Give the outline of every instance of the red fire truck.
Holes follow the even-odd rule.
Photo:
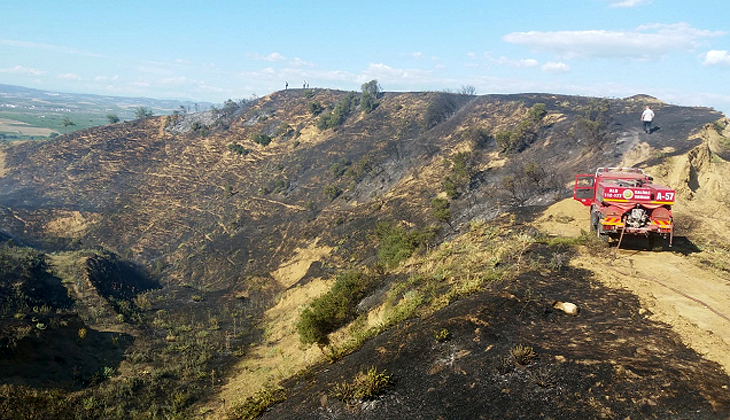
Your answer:
[[[652,242],[654,237],[660,236],[668,240],[671,248],[673,240],[673,227],[672,208],[675,198],[675,191],[670,188],[652,183],[654,179],[639,168],[599,167],[594,174],[577,174],[574,189],[574,199],[591,208],[590,229],[603,239],[623,237],[624,234],[643,235]]]

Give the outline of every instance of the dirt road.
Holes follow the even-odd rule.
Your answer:
[[[652,319],[670,325],[682,338],[687,345],[707,358],[720,364],[730,375],[730,277],[727,272],[704,263],[703,251],[688,252],[679,246],[658,251],[649,251],[641,247],[638,240],[616,250],[615,245],[599,255],[590,255],[586,252],[571,262],[574,266],[594,272],[595,278],[610,287],[628,289],[638,296],[644,309]],[[581,234],[581,229],[588,230],[589,222],[589,212],[586,207],[571,199],[566,199],[549,208],[535,223],[540,230],[551,235],[576,236]]]

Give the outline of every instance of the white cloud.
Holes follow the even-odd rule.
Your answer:
[[[412,58],[417,59],[421,59],[423,58],[423,54],[420,52],[413,52],[410,54]]]
[[[726,65],[730,65],[730,55],[727,50],[709,50],[705,55],[704,64],[705,66],[721,64]]]
[[[118,74],[113,76],[95,76],[93,80],[97,82],[114,81],[118,80],[119,78]]]
[[[290,61],[290,65],[297,67],[313,67],[314,65],[312,62],[306,61],[298,57],[296,57]]]
[[[555,73],[565,73],[571,71],[570,66],[562,62],[547,62],[541,67],[542,71],[546,72]]]
[[[160,76],[172,76],[173,72],[169,69],[163,66],[165,65],[161,63],[158,64],[156,63],[148,62],[152,65],[140,65],[136,67],[140,72],[152,74]]]
[[[525,68],[534,67],[539,65],[538,61],[534,59],[523,59],[515,60],[509,59],[503,56],[502,56],[494,60],[495,63],[502,65],[506,65],[511,67],[520,68]]]
[[[550,52],[561,58],[614,57],[654,58],[675,51],[690,51],[698,47],[702,41],[708,38],[724,35],[724,32],[715,32],[693,28],[687,23],[655,24],[642,26],[630,31],[613,31],[599,30],[542,32],[538,31],[520,32],[514,32],[504,36],[503,40],[509,43],[528,46],[534,50]]]
[[[82,77],[76,74],[72,73],[63,73],[56,76],[60,79],[69,80],[74,80],[78,81],[82,80]]]
[[[184,76],[179,76],[177,77],[167,77],[160,79],[160,83],[168,85],[173,85],[188,84],[194,81]]]
[[[0,68],[0,73],[4,73],[24,75],[40,76],[46,74],[46,72],[41,70],[26,67],[18,65],[14,67],[10,68]]]
[[[472,52],[468,52],[470,53],[467,53],[467,57],[468,57],[473,60],[475,60],[477,57],[476,53]]]
[[[258,54],[249,54],[247,55],[250,59],[258,61],[277,62],[286,60],[286,58],[282,55],[279,53],[275,52],[265,56]]]
[[[221,93],[226,92],[226,90],[222,88],[215,86],[210,85],[205,82],[199,82],[198,87],[201,91],[215,93]]]
[[[77,55],[100,58],[105,57],[102,55],[91,52],[82,50],[76,48],[56,45],[17,40],[7,39],[0,39],[0,45],[4,45],[21,48],[49,51],[59,53]]]
[[[414,86],[432,84],[435,80],[432,72],[428,70],[417,69],[395,68],[382,63],[370,63],[366,69],[362,71],[360,75],[355,75],[356,80],[360,83],[364,83],[371,80],[376,79],[380,82],[381,86],[397,85],[406,86]]]
[[[636,7],[641,5],[650,4],[652,0],[609,0],[609,7],[625,7],[627,8],[632,7]]]

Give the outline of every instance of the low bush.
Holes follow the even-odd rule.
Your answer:
[[[259,133],[254,135],[252,140],[256,143],[261,145],[263,146],[267,146],[272,141],[271,137],[263,133]]]
[[[275,403],[282,401],[286,399],[286,395],[283,388],[279,387],[270,387],[259,390],[252,396],[247,398],[242,402],[234,405],[228,414],[228,418],[232,420],[245,420],[254,419]]]
[[[330,184],[325,187],[323,191],[326,196],[330,201],[334,201],[336,198],[342,194],[342,192],[341,188],[336,185],[332,184]]]
[[[347,170],[352,164],[351,160],[343,157],[340,161],[332,164],[329,168],[330,173],[336,178],[340,178]]]
[[[430,243],[435,237],[437,232],[437,228],[431,227],[427,227],[421,230],[406,231],[403,227],[387,222],[381,222],[376,225],[376,234],[379,240],[378,260],[387,267],[394,267],[399,263],[412,255],[414,251]]]
[[[380,371],[375,367],[371,367],[366,371],[359,372],[351,382],[336,383],[331,392],[332,396],[346,403],[350,403],[354,400],[370,400],[383,393],[386,389],[392,385],[391,375],[387,374],[385,370]]]
[[[450,198],[455,199],[459,197],[465,190],[468,186],[471,179],[474,173],[478,158],[478,154],[467,152],[459,152],[450,161],[446,161],[452,168],[444,180],[443,185],[445,191]]]
[[[368,287],[368,281],[360,271],[351,271],[338,276],[334,285],[330,291],[314,300],[302,313],[297,328],[302,343],[324,345],[328,343],[327,335],[343,325],[354,317],[356,310],[356,306],[365,294]]]
[[[338,102],[333,111],[322,115],[318,121],[317,126],[321,131],[329,128],[336,128],[344,123],[348,116],[354,111],[358,104],[358,96],[353,92],[349,92],[342,100]]]
[[[522,152],[537,139],[541,121],[547,114],[545,104],[541,103],[537,103],[528,110],[528,118],[522,121],[512,130],[505,130],[500,132],[495,135],[495,140],[500,151],[505,154],[513,154]]]
[[[228,149],[243,156],[247,155],[250,151],[237,143],[234,142],[228,145]]]
[[[426,109],[421,124],[423,129],[428,130],[445,121],[458,110],[458,104],[455,95],[443,92],[437,94],[429,104]]]
[[[519,344],[510,349],[510,354],[513,360],[517,365],[524,366],[530,363],[537,355],[532,347],[520,344]]]
[[[431,200],[432,209],[432,213],[435,218],[441,222],[449,223],[451,217],[450,204],[448,200],[441,198],[435,198]]]
[[[308,109],[310,113],[314,116],[317,116],[325,109],[319,101],[313,101],[308,104]]]

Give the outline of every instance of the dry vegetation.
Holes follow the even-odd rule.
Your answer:
[[[7,363],[2,377],[13,379],[0,388],[0,408],[15,417],[104,418],[317,418],[318,410],[353,419],[366,410],[374,419],[406,416],[403,393],[422,403],[424,417],[437,418],[450,403],[470,408],[461,397],[496,400],[491,417],[521,417],[518,407],[535,405],[548,417],[559,417],[552,407],[536,402],[555,399],[568,414],[613,417],[637,416],[628,403],[632,398],[651,400],[646,411],[659,417],[680,412],[673,395],[695,392],[688,406],[704,413],[727,409],[729,402],[702,385],[695,388],[684,379],[706,376],[713,386],[727,378],[629,305],[632,298],[595,281],[614,250],[585,233],[580,204],[564,199],[570,178],[627,151],[625,163],[642,165],[677,189],[683,199],[676,207],[679,253],[631,256],[632,272],[608,275],[607,286],[616,286],[650,266],[651,258],[664,259],[695,275],[722,279],[728,272],[728,196],[722,180],[730,178],[724,157],[729,128],[714,112],[659,104],[657,110],[684,122],[647,138],[612,131],[615,124],[632,122],[642,99],[596,100],[548,95],[478,97],[440,92],[384,94],[370,84],[360,94],[321,90],[285,91],[256,100],[229,103],[212,113],[152,118],[69,134],[50,142],[8,146],[0,155],[0,218],[8,231],[44,251],[6,244],[2,249],[13,274],[4,283],[3,352],[16,365],[57,369],[64,381],[41,384],[42,374],[24,377]],[[644,349],[630,355],[619,343],[635,341],[647,349],[664,346],[658,353],[678,365],[661,378],[632,372],[653,372],[655,362]],[[727,367],[722,344],[707,338],[721,323],[700,331],[703,341],[692,348]],[[552,304],[569,298],[586,300],[579,317],[557,315]],[[664,322],[676,313],[647,297],[648,286],[636,293]],[[57,294],[34,296],[28,275],[41,275]],[[671,384],[663,397],[645,391],[660,382]],[[19,350],[45,347],[51,350],[27,358]],[[587,396],[572,408],[568,391]],[[590,354],[592,342],[611,367]],[[685,338],[699,331],[686,326],[677,333]],[[586,380],[596,377],[595,394],[587,391]],[[537,211],[555,203],[533,226]],[[621,331],[621,321],[630,322],[635,331]],[[464,418],[482,414],[463,411]]]

